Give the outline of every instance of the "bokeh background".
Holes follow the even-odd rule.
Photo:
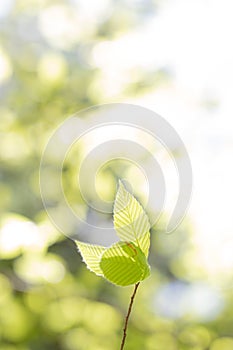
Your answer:
[[[103,350],[119,348],[124,317],[132,289],[115,287],[87,270],[76,250],[74,242],[57,230],[50,221],[43,207],[39,187],[39,169],[41,154],[53,130],[70,115],[92,105],[111,102],[130,102],[149,108],[160,114],[177,130],[187,147],[193,166],[194,183],[192,203],[184,221],[172,235],[164,235],[162,222],[152,229],[150,260],[153,275],[140,286],[130,323],[126,349],[164,350],[189,349],[233,350],[233,285],[232,188],[233,168],[231,163],[233,147],[232,130],[233,54],[231,45],[233,28],[231,1],[227,0],[97,0],[0,0],[0,195],[1,224],[0,233],[0,350]],[[109,200],[114,198],[116,177],[137,178],[131,164],[111,164],[100,175],[98,182],[100,194]],[[64,179],[68,196],[79,203],[82,199],[72,197],[77,158],[75,152],[66,165]],[[83,216],[89,215],[87,206],[83,211]],[[165,169],[169,159],[163,158]],[[170,187],[176,180],[170,177]]]

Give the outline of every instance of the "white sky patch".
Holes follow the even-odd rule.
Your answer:
[[[1,0],[0,5],[0,18],[2,18],[6,17],[12,8],[15,1],[16,0]]]
[[[154,69],[164,67],[169,67],[173,70],[176,77],[176,84],[182,87],[187,87],[194,93],[198,95],[208,90],[226,93],[232,86],[233,71],[232,67],[233,51],[228,44],[231,42],[231,34],[233,30],[233,24],[231,16],[232,10],[232,3],[228,1],[211,1],[211,2],[200,0],[193,2],[188,2],[184,0],[179,0],[164,4],[156,16],[143,27],[133,32],[129,33],[114,41],[104,41],[97,44],[93,51],[93,63],[105,71],[109,71],[113,69],[121,71],[137,66],[147,69]]]

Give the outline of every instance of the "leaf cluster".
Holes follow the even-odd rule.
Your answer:
[[[105,278],[109,281],[117,285],[126,286],[142,281],[150,275],[150,268],[147,260],[150,243],[150,225],[148,217],[143,208],[133,195],[127,191],[122,182],[120,181],[114,205],[114,227],[118,236],[121,240],[109,247],[105,247],[76,241],[78,249],[84,261],[89,269],[96,274]]]

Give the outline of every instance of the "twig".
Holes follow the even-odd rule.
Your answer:
[[[120,350],[123,350],[125,343],[125,341],[127,333],[127,328],[129,319],[133,304],[136,293],[139,286],[140,282],[139,282],[135,284],[135,287],[133,293],[131,297],[131,299],[128,310],[125,320],[124,328],[123,330],[123,334]]]

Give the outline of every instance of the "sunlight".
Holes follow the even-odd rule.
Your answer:
[[[43,246],[43,240],[38,228],[33,222],[29,221],[22,217],[18,215],[12,215],[4,220],[0,232],[0,256],[6,259],[10,259],[16,256],[21,253],[23,249],[40,250]]]
[[[12,73],[12,66],[9,58],[5,52],[0,48],[0,84],[4,83],[5,81],[11,77]]]

